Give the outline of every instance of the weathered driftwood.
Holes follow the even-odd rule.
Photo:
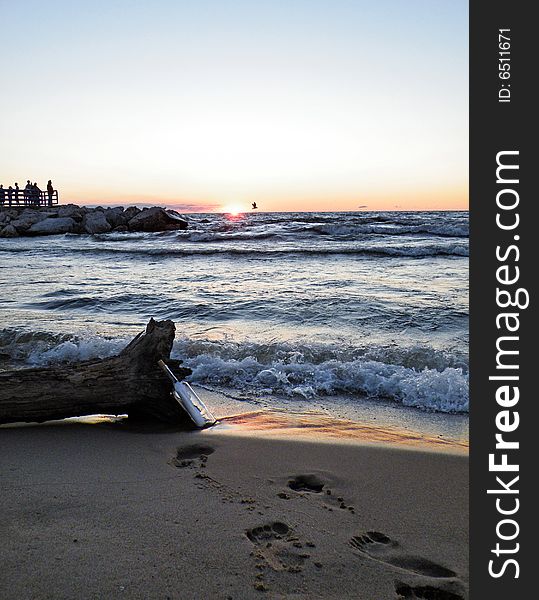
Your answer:
[[[189,423],[185,413],[171,395],[171,383],[156,363],[162,358],[180,380],[191,373],[190,369],[179,367],[180,362],[169,359],[175,335],[175,327],[172,321],[155,321],[151,319],[144,332],[136,336],[119,355],[110,358],[85,361],[77,364],[18,370],[0,373],[0,423],[19,422],[37,422],[93,414],[127,414],[131,417],[153,418],[170,423]]]

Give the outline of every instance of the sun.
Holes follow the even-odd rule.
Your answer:
[[[244,212],[242,208],[239,204],[231,204],[223,207],[223,212],[232,216],[237,216],[242,213]]]

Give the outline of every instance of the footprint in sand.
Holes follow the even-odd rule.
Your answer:
[[[288,488],[301,494],[305,492],[319,494],[325,491],[325,498],[328,506],[323,506],[331,511],[335,507],[348,510],[353,514],[355,513],[354,506],[346,504],[343,497],[336,497],[332,492],[327,483],[314,474],[302,474],[291,477],[288,482]],[[290,496],[285,492],[280,492],[277,496],[283,499],[290,499]]]
[[[325,485],[323,481],[315,475],[311,474],[306,474],[302,475],[298,475],[294,477],[288,481],[288,487],[295,491],[302,492],[321,493]]]
[[[273,570],[278,571],[298,572],[302,570],[302,564],[311,556],[295,549],[303,546],[294,535],[290,527],[287,524],[277,521],[246,530],[246,536],[257,548],[255,555],[256,558],[264,560]]]
[[[246,506],[247,510],[252,511],[257,508],[257,503],[255,499],[219,481],[205,472],[205,468],[207,464],[208,457],[215,452],[215,448],[209,445],[201,444],[192,444],[177,448],[175,456],[167,462],[172,465],[179,468],[183,468],[190,467],[194,474],[194,478],[199,489],[210,489],[218,492],[221,496],[223,503],[236,502]]]
[[[353,537],[350,541],[350,545],[361,553],[373,559],[417,574],[435,578],[451,578],[456,577],[456,573],[449,569],[422,557],[407,554],[402,549],[399,543],[391,539],[383,533],[372,531]]]
[[[412,586],[397,582],[395,585],[395,590],[399,599],[408,600],[464,600],[463,596],[457,593],[428,585],[424,586]]]
[[[213,447],[201,444],[195,444],[186,446],[177,448],[176,456],[169,462],[176,467],[185,467],[193,465],[195,460],[199,460],[200,465],[205,464],[208,456],[212,454],[215,450]]]

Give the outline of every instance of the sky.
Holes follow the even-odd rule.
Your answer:
[[[6,186],[32,178],[42,189],[51,178],[63,202],[98,204],[166,203],[184,211],[219,211],[256,202],[261,210],[399,210],[468,209],[468,0],[136,0],[50,1],[0,0],[2,31],[0,111],[0,182]]]

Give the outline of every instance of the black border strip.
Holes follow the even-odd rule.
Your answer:
[[[534,242],[539,236],[533,216],[537,194],[531,187],[539,168],[536,151],[532,144],[536,136],[537,118],[531,104],[536,100],[532,89],[537,77],[531,65],[539,54],[535,41],[539,36],[531,29],[537,27],[530,13],[535,4],[519,0],[470,0],[470,350],[471,440],[470,463],[470,565],[471,569],[470,598],[491,600],[529,597],[534,591],[536,542],[533,538],[537,520],[533,512],[538,507],[538,470],[531,468],[531,462],[539,462],[539,454],[530,440],[539,438],[537,415],[538,394],[534,380],[539,376],[539,365],[535,366],[536,344],[533,318],[535,307],[539,254]],[[496,344],[507,331],[504,326],[497,328],[496,316],[509,311],[518,313],[519,331],[511,333],[519,340],[503,341],[504,346],[520,353],[501,357],[508,364],[519,364],[517,369],[497,369],[498,350]],[[515,294],[518,288],[526,289],[531,296],[528,309],[498,307],[496,287]],[[510,410],[502,424],[511,427],[520,419],[516,431],[503,433],[505,439],[519,442],[519,449],[496,450],[497,416],[504,410]],[[509,55],[499,55],[498,29],[510,29],[510,78],[500,79],[500,59]],[[517,173],[518,183],[496,183],[497,154],[504,151],[518,151],[518,155],[505,155],[501,160],[518,164],[518,170],[500,172],[502,179],[513,179],[509,173]],[[502,385],[519,386],[520,398],[513,407],[500,407],[495,394]],[[503,211],[497,205],[497,194],[503,189],[513,189],[520,201],[515,209]],[[509,464],[518,465],[518,472],[489,471],[489,455],[494,453],[498,464],[506,452]],[[497,280],[497,268],[505,265],[510,269],[499,273],[513,276],[519,267],[519,281],[512,285],[501,285]],[[498,212],[508,222],[518,213],[520,220],[518,228],[503,231],[495,224]],[[500,476],[507,486],[516,475],[520,479],[509,488],[519,493],[486,493],[490,489],[502,489],[495,477]],[[496,258],[496,247],[503,257],[511,244],[518,247],[519,257],[514,249],[503,262]],[[488,380],[491,375],[517,375],[518,381]],[[510,102],[499,102],[499,91],[504,86],[511,94]],[[514,520],[499,526],[498,532],[507,537],[516,536],[511,540],[500,539],[496,529],[503,519]],[[514,515],[501,515],[496,505],[499,497],[499,508],[508,511],[518,508]],[[512,191],[500,195],[503,202],[516,197]],[[505,553],[494,554],[498,542]],[[512,559],[519,564],[509,563],[504,567],[505,561]]]

